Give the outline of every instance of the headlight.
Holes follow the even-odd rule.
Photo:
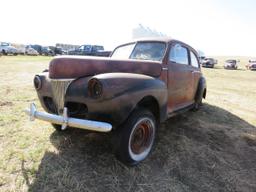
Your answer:
[[[93,98],[98,98],[102,95],[103,91],[103,87],[100,81],[96,79],[91,79],[88,83],[88,90],[89,96],[91,96]]]
[[[41,89],[42,85],[42,82],[40,76],[36,75],[34,78],[34,86],[36,90],[37,90]]]

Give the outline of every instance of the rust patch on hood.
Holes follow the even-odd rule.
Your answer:
[[[89,76],[104,73],[118,72],[142,74],[147,75],[154,77],[158,77],[161,75],[162,67],[160,62],[140,60],[119,60],[108,58],[79,56],[81,57],[67,56],[57,57],[53,59],[50,63],[49,68],[49,77],[53,79],[57,79],[76,78],[84,76]]]

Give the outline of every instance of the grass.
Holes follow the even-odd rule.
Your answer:
[[[56,132],[49,124],[41,121],[29,122],[22,110],[28,106],[30,102],[34,102],[39,106],[36,94],[32,85],[33,75],[46,69],[51,57],[1,56],[0,62],[0,191],[248,191],[256,191],[256,83],[256,72],[245,70],[244,64],[248,58],[240,58],[240,69],[236,71],[222,69],[223,62],[226,58],[218,58],[220,62],[215,69],[202,69],[207,79],[208,91],[204,106],[197,112],[188,112],[170,119],[159,128],[156,144],[149,158],[136,167],[126,167],[116,160],[112,152],[109,135],[105,134],[86,134],[79,130],[71,130],[61,133]]]

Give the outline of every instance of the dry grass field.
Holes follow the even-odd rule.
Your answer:
[[[198,191],[225,192],[231,191],[256,192],[256,71],[247,71],[244,66],[248,58],[244,57],[240,58],[239,70],[224,70],[222,62],[226,59],[220,56],[218,65],[213,69],[202,69],[207,79],[208,89],[207,97],[201,110],[194,112],[190,111],[170,119],[159,128],[156,143],[150,156],[142,163],[135,167],[127,167],[117,161],[112,153],[109,134],[86,134],[79,130],[70,130],[60,133],[55,131],[48,123],[37,121],[31,123],[22,111],[33,101],[39,106],[36,94],[32,85],[33,75],[47,68],[50,57],[8,56],[1,56],[0,62],[0,191],[88,191],[92,192],[99,191],[109,192],[130,191],[151,191],[155,192],[170,191],[181,192]]]

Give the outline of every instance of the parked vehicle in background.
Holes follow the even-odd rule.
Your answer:
[[[65,55],[66,52],[64,51],[63,50],[61,47],[49,46],[49,47],[52,51],[54,54],[55,55]]]
[[[29,45],[29,46],[37,51],[39,55],[42,55],[42,46],[37,44],[33,45]]]
[[[62,55],[68,55],[68,50],[66,50],[62,49]]]
[[[256,60],[249,60],[248,64],[246,66],[247,69],[250,70],[256,70]]]
[[[25,55],[26,46],[21,46],[17,48],[15,49],[17,49],[17,53],[21,55]]]
[[[218,62],[216,59],[212,58],[204,58],[202,61],[202,66],[208,68],[214,68],[214,64],[215,66]]]
[[[51,49],[49,48],[51,47],[45,46],[47,47],[42,47],[41,51],[41,55],[50,56],[54,56],[55,54],[53,50]]]
[[[25,53],[27,55],[36,56],[40,54],[36,51],[36,50],[29,46],[27,48],[26,46]]]
[[[61,47],[55,47],[54,50],[55,55],[64,55],[65,53]]]
[[[108,57],[111,53],[111,51],[104,51],[104,47],[100,45],[83,45],[78,48],[73,50],[71,50],[67,53],[70,55],[77,55],[94,56],[99,56]]]
[[[227,69],[235,69],[235,71],[238,67],[238,64],[239,60],[229,59],[230,60],[226,60],[224,64],[224,68]]]
[[[180,41],[168,38],[153,38],[135,41],[117,47],[113,52],[110,57],[101,58],[95,57],[78,57],[62,56],[56,57],[50,62],[48,72],[40,73],[34,77],[34,86],[41,104],[46,112],[37,111],[35,104],[31,104],[29,109],[25,110],[32,120],[36,118],[52,123],[56,130],[61,131],[67,128],[79,128],[89,131],[108,132],[112,131],[114,148],[117,158],[127,165],[134,165],[145,159],[149,154],[153,145],[158,125],[163,122],[168,118],[190,109],[198,110],[202,103],[202,99],[206,97],[206,81],[202,74],[197,53],[192,47]]]
[[[28,46],[36,50],[40,56],[41,55],[49,56],[60,55],[67,54],[67,52],[63,51],[63,49],[59,47],[51,46],[44,46],[44,47],[40,45],[30,45]]]
[[[199,58],[200,65],[201,63],[202,65],[203,60],[206,58],[205,53],[200,50],[197,50]]]
[[[1,42],[0,45],[0,52],[4,55],[9,55],[9,54],[13,55],[17,55],[18,53],[18,51],[15,47],[11,46],[11,44],[3,42]]]

